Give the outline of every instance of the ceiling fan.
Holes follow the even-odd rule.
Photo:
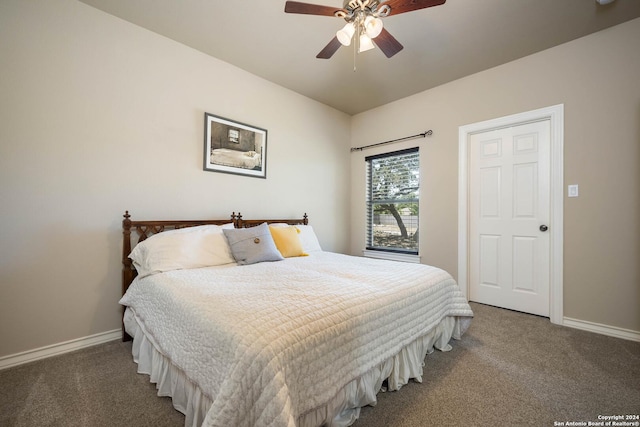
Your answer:
[[[374,48],[374,42],[389,59],[404,48],[383,26],[382,18],[389,16],[444,4],[447,0],[345,0],[343,8],[304,3],[295,1],[287,1],[285,5],[285,12],[290,13],[329,16],[333,16],[344,19],[347,23],[344,27],[337,32],[335,37],[318,53],[317,58],[328,59],[343,45],[348,47],[355,36],[357,44],[357,51],[362,52]]]

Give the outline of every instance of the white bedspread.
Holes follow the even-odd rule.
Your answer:
[[[291,258],[279,262],[174,271],[136,279],[120,302],[132,308],[138,320],[159,351],[185,373],[213,402],[203,426],[294,426],[300,416],[328,402],[346,384],[397,353],[405,346],[424,335],[447,316],[461,316],[463,320],[474,315],[457,285],[447,272],[429,266],[368,259],[318,251],[309,257]],[[458,329],[463,333],[467,325],[466,320]]]

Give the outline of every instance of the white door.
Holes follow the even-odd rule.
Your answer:
[[[470,135],[469,154],[469,280],[470,300],[496,306],[549,317],[550,249],[549,227],[550,211],[550,120],[544,120]]]

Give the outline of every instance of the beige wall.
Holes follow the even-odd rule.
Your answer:
[[[457,240],[458,126],[564,103],[565,119],[564,139],[565,155],[564,173],[565,193],[567,184],[580,184],[580,197],[564,199],[564,316],[640,332],[640,164],[640,18],[626,23],[496,68],[485,71],[355,116],[352,120],[352,147],[398,138],[433,129],[433,137],[355,153],[351,157],[352,196],[351,213],[351,253],[360,255],[364,240],[364,156],[384,151],[420,145],[422,182],[421,201],[420,245],[423,261],[457,273]]]
[[[348,201],[350,117],[201,53],[72,0],[31,1],[2,0],[0,10],[0,357],[118,328],[120,324],[121,218],[126,208],[138,219],[224,218],[239,210],[247,217],[295,217],[307,211],[325,249],[340,251],[348,250],[348,223],[335,219],[348,217]],[[268,129],[267,180],[202,171],[204,111]]]

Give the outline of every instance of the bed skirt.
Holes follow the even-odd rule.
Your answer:
[[[397,354],[347,384],[325,405],[301,415],[297,422],[297,427],[315,427],[324,425],[332,427],[342,427],[351,425],[359,416],[361,407],[376,404],[376,394],[383,389],[383,382],[387,380],[386,390],[397,391],[411,379],[421,383],[425,356],[437,349],[443,351],[451,351],[450,338],[459,339],[469,325],[471,318],[446,317],[427,334],[406,346]],[[174,408],[185,415],[185,427],[200,427],[212,403],[211,398],[203,393],[198,386],[185,375],[183,371],[174,365],[171,360],[160,352],[152,337],[147,334],[131,309],[126,308],[124,319],[125,329],[133,338],[132,353],[133,359],[138,365],[138,373],[149,375],[151,382],[156,384],[159,396],[171,396]]]

